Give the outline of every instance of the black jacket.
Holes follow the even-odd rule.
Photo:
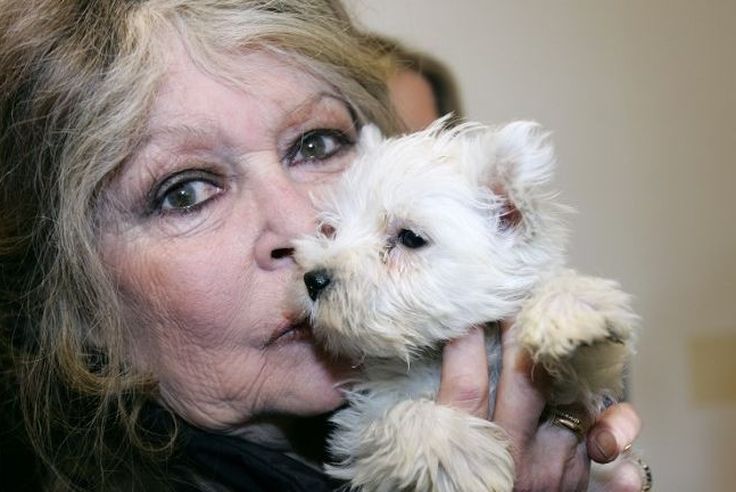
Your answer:
[[[337,490],[342,484],[317,470],[278,451],[231,436],[214,434],[188,427],[182,433],[182,451],[184,462],[192,466],[197,474],[208,482],[213,482],[233,491],[252,492],[324,492]],[[178,488],[182,492],[191,492],[198,490],[196,486],[182,483]]]

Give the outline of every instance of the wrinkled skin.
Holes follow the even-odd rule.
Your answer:
[[[290,240],[313,229],[315,217],[308,194],[332,179],[351,161],[355,127],[350,111],[330,86],[261,53],[244,54],[241,60],[246,86],[236,89],[197,70],[178,44],[171,57],[169,72],[153,110],[147,143],[124,168],[109,192],[115,204],[102,241],[105,258],[130,307],[128,313],[137,361],[156,375],[164,402],[192,423],[207,428],[234,430],[254,416],[268,412],[311,415],[334,409],[343,400],[335,385],[348,374],[342,365],[328,362],[304,330],[291,330],[299,320],[285,307],[294,264],[289,256]]]

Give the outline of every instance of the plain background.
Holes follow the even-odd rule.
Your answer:
[[[635,296],[637,312],[643,317],[643,330],[631,378],[631,396],[646,424],[638,444],[655,473],[655,491],[733,491],[736,477],[736,254],[736,122],[736,0],[508,0],[350,0],[345,2],[363,26],[399,39],[444,61],[457,77],[469,118],[494,124],[520,118],[537,120],[553,133],[560,161],[557,181],[564,201],[579,210],[571,219],[571,264],[585,272],[616,278]]]

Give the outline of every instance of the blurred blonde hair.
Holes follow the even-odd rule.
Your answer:
[[[121,469],[142,457],[170,451],[174,436],[151,436],[139,423],[140,408],[155,394],[155,382],[131,366],[126,355],[127,327],[123,324],[118,296],[97,251],[98,205],[106,184],[141,141],[150,108],[165,69],[163,61],[167,33],[178,35],[191,50],[196,63],[228,79],[228,58],[244,50],[260,50],[276,55],[330,83],[351,105],[362,121],[373,121],[389,133],[395,128],[385,89],[386,64],[362,45],[340,3],[332,0],[4,0],[0,9],[0,264],[0,328],[12,348],[23,413],[32,443],[64,488],[112,489],[107,470]]]
[[[446,64],[428,52],[416,50],[393,38],[376,33],[362,33],[363,43],[379,54],[389,67],[389,77],[399,72],[406,70],[417,73],[426,80],[430,87],[436,103],[436,112],[440,117],[452,113],[452,117],[448,122],[449,127],[460,123],[466,118],[460,89],[455,76]]]

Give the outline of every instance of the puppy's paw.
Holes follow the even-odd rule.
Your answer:
[[[632,339],[637,317],[630,308],[630,297],[620,289],[617,283],[611,280],[582,276],[571,270],[563,270],[540,285],[529,300],[524,305],[516,320],[519,330],[519,341],[532,355],[537,362],[554,364],[554,361],[569,358],[580,346],[589,346],[603,342],[628,345]]]
[[[349,464],[351,485],[356,490],[379,492],[402,490],[433,491],[437,492],[484,491],[507,492],[513,489],[513,463],[504,434],[495,424],[428,400],[409,400],[401,402],[392,408],[380,419],[373,422],[362,431],[358,454]],[[345,477],[338,469],[336,475]]]

